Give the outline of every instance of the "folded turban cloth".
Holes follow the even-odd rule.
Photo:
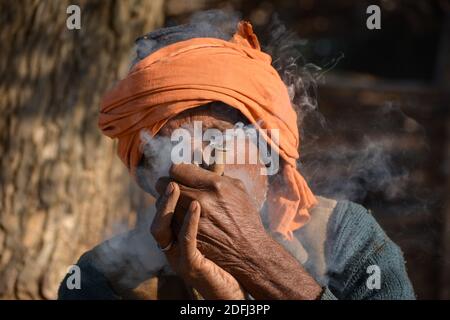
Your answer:
[[[296,113],[291,104],[287,89],[276,70],[271,65],[271,56],[261,51],[259,43],[250,23],[239,22],[236,34],[229,41],[215,38],[194,38],[174,43],[160,48],[137,63],[130,71],[126,78],[120,81],[111,91],[107,92],[102,101],[99,119],[99,126],[105,135],[118,139],[118,154],[133,176],[142,156],[140,131],[145,129],[155,136],[168,120],[186,110],[198,107],[216,101],[220,101],[231,107],[238,109],[260,132],[276,153],[277,151],[285,162],[281,168],[275,183],[270,184],[267,196],[270,229],[291,239],[293,231],[304,225],[309,219],[308,209],[315,205],[317,201],[301,174],[296,170],[296,162],[298,158],[299,138]],[[269,133],[271,129],[279,129],[279,141],[273,141]]]

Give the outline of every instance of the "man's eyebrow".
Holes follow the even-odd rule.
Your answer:
[[[225,130],[234,128],[234,126],[236,125],[229,121],[220,119],[215,119],[217,120],[210,124],[212,125],[204,126],[204,129],[217,129],[221,131],[225,131]]]

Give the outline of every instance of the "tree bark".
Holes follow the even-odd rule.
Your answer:
[[[132,185],[125,168],[116,156],[114,143],[108,138],[102,136],[97,126],[99,98],[116,80],[127,72],[131,58],[134,39],[161,24],[163,19],[163,0],[102,0],[77,1],[61,0],[23,1],[0,1],[0,42],[2,46],[0,53],[0,229],[0,299],[51,299],[56,297],[58,286],[68,268],[83,252],[102,240],[127,228],[135,219]],[[68,30],[66,7],[75,3],[81,7],[81,30]]]

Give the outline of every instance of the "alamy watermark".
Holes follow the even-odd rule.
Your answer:
[[[66,280],[66,287],[70,290],[72,290],[77,289],[77,290],[81,289],[81,270],[79,266],[75,265],[71,265],[68,269],[67,273],[69,274],[69,275]]]
[[[170,152],[170,159],[173,164],[190,163],[210,166],[216,164],[261,164],[264,166],[260,170],[260,175],[275,175],[279,170],[279,155],[276,151],[279,145],[280,129],[258,129],[253,126],[244,126],[244,124],[239,122],[232,128],[221,131],[215,128],[209,128],[203,131],[203,125],[202,121],[193,121],[193,130],[189,130],[184,128],[178,128],[172,132],[170,140],[172,144]],[[145,144],[146,137],[146,132],[142,132],[141,138]],[[266,137],[270,137],[271,145],[267,142]]]
[[[366,272],[369,276],[366,281],[366,286],[369,290],[373,290],[375,289],[379,290],[381,287],[381,270],[379,266],[377,265],[371,265],[367,267]]]
[[[381,29],[381,10],[379,6],[377,5],[371,5],[367,7],[366,12],[366,13],[371,15],[366,19],[366,25],[369,30]]]
[[[67,29],[72,30],[77,30],[81,29],[81,10],[79,6],[77,5],[69,5],[66,10],[66,12],[69,16],[67,17],[66,22]]]

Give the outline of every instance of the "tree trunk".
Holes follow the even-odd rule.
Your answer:
[[[111,140],[101,135],[97,125],[99,99],[109,86],[126,73],[130,62],[134,39],[161,24],[163,19],[163,0],[59,1],[50,0],[36,1],[0,1],[0,42],[2,46],[0,53],[0,229],[0,299],[51,299],[56,297],[58,286],[68,268],[83,252],[102,240],[127,228],[134,221],[136,209],[133,204],[129,179],[125,168],[115,154],[115,147]],[[81,30],[68,30],[66,8],[71,4],[78,4],[81,9]]]

